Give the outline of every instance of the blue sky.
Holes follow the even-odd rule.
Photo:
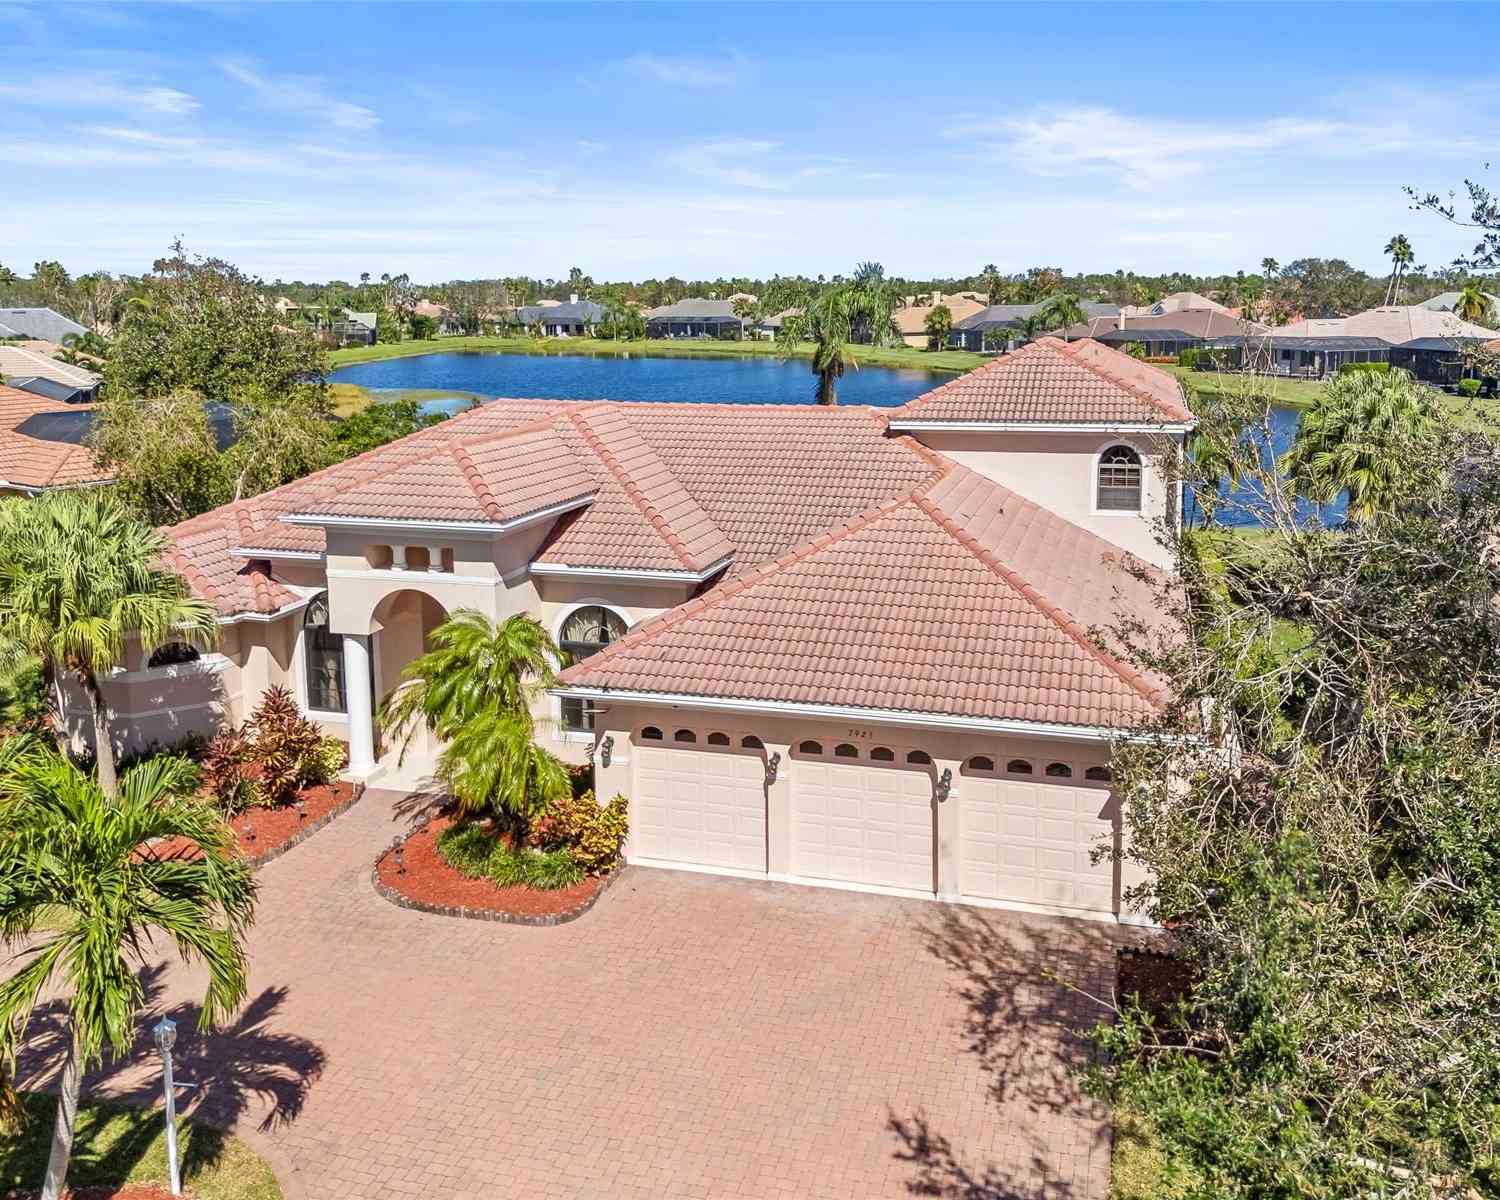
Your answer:
[[[265,277],[317,279],[406,271],[419,281],[518,274],[559,277],[575,264],[599,278],[834,273],[871,257],[910,277],[968,274],[990,260],[1010,271],[1044,263],[1072,269],[1223,272],[1318,253],[1380,271],[1386,238],[1406,231],[1422,264],[1443,265],[1474,239],[1408,207],[1402,184],[1445,191],[1480,173],[1500,143],[1500,81],[1471,50],[1495,44],[1500,8],[1484,5],[792,5],[29,4],[0,2],[0,170],[7,182],[0,262],[22,269],[51,256],[73,269],[144,270],[175,236]]]

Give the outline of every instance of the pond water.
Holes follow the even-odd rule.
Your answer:
[[[1254,510],[1259,492],[1245,483],[1232,489],[1226,480],[1220,483],[1219,493],[1231,502],[1217,511],[1216,518],[1218,524],[1235,527],[1254,527],[1262,524]],[[1264,451],[1267,457],[1280,456],[1290,448],[1300,421],[1300,413],[1298,409],[1278,407],[1271,410],[1270,440]],[[1334,502],[1321,506],[1306,500],[1297,501],[1298,517],[1309,522],[1316,519],[1327,525],[1336,525],[1342,521],[1346,507],[1346,497],[1340,495]],[[1203,525],[1203,512],[1190,489],[1184,507],[1184,519],[1190,527]]]
[[[422,402],[431,411],[464,408],[466,395],[567,399],[604,399],[626,401],[806,404],[814,403],[814,379],[806,360],[783,360],[774,356],[655,357],[639,355],[576,355],[470,352],[423,354],[343,367],[331,373],[330,380],[379,391],[417,389],[452,392],[458,402],[434,398]],[[847,374],[838,386],[839,403],[888,407],[900,405],[954,377],[953,373],[865,366]]]

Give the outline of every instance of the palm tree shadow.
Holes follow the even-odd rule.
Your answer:
[[[392,812],[396,817],[405,819],[409,827],[416,828],[438,813],[451,802],[451,798],[441,784],[434,780],[424,780],[421,786],[398,797],[392,804]]]
[[[932,1129],[925,1114],[889,1115],[888,1128],[897,1141],[896,1159],[914,1164],[915,1173],[907,1187],[913,1194],[979,1200],[1082,1196],[1073,1180],[1058,1177],[1059,1147],[1048,1143],[1062,1132],[1078,1154],[1108,1153],[1110,1134],[1103,1107],[1082,1093],[1077,1073],[1091,1060],[1086,1031],[1108,1016],[1113,998],[1116,951],[1124,940],[1116,927],[1080,921],[1026,917],[998,911],[943,904],[932,911],[919,930],[928,952],[948,969],[951,985],[964,1004],[959,1048],[978,1059],[985,1073],[994,1121],[1015,1134],[1020,1155],[1029,1157],[1029,1165],[967,1164],[947,1137]]]
[[[160,1008],[165,964],[145,967],[140,976],[145,992],[144,1017],[130,1052],[91,1071],[84,1077],[84,1096],[106,1093],[110,1099],[132,1106],[153,1106],[161,1101],[161,1081],[151,1029],[163,1015],[174,1020],[178,1030],[173,1054],[175,1078],[196,1085],[179,1093],[179,1112],[221,1128],[233,1127],[254,1110],[267,1109],[257,1128],[267,1131],[295,1121],[326,1063],[325,1051],[308,1039],[272,1028],[272,1020],[285,1002],[286,988],[268,988],[248,1002],[231,1021],[214,1030],[198,1030],[199,1006],[188,1002]],[[18,1065],[18,1078],[28,1079],[30,1087],[52,1086],[60,1072],[66,1048],[66,1005],[54,1001],[33,1015],[29,1036]],[[213,1137],[203,1138],[199,1153],[213,1153]]]

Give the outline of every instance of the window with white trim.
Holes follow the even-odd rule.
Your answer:
[[[1140,453],[1127,445],[1114,445],[1103,451],[1098,461],[1096,507],[1100,511],[1139,512],[1142,507],[1142,463]]]
[[[620,615],[601,605],[587,605],[574,610],[564,621],[559,632],[558,643],[571,664],[582,661],[625,635],[627,623]],[[584,700],[565,698],[561,702],[561,727],[565,732],[592,733],[594,726],[594,715]]]
[[[303,649],[307,707],[314,711],[347,713],[343,650],[343,635],[330,632],[327,592],[319,593],[308,605],[303,619]]]

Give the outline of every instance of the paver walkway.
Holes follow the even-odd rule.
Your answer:
[[[1109,1143],[1101,1109],[1079,1098],[1065,1067],[1095,1006],[1043,979],[1048,968],[1099,995],[1118,935],[1111,927],[829,890],[632,867],[582,920],[550,930],[465,921],[404,911],[379,898],[369,882],[372,859],[404,823],[396,794],[372,791],[349,813],[262,871],[259,919],[251,937],[251,1004],[231,1028],[200,1038],[191,1030],[202,972],[175,967],[147,972],[153,1007],[179,1019],[179,1076],[198,1082],[205,1115],[235,1126],[272,1160],[291,1200],[405,1197],[848,1197],[925,1196],[1102,1198],[1106,1195]],[[148,1104],[158,1086],[157,1063],[143,1045],[131,1061],[90,1081],[90,1087]],[[46,1021],[22,1066],[46,1082],[59,1045]]]

